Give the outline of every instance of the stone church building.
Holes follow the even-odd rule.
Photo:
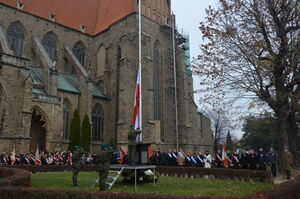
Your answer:
[[[127,148],[127,136],[133,116],[134,93],[138,64],[138,0],[130,0],[0,0],[0,151],[12,151],[13,147],[18,152],[24,152],[35,151],[37,147],[51,151],[59,151],[66,150],[69,142],[70,124],[74,110],[78,108],[82,120],[85,114],[89,116],[92,129],[92,151],[96,150],[100,143],[108,143],[112,140],[116,140],[118,145]],[[176,33],[176,78],[178,104],[175,104],[175,87],[173,63],[171,0],[142,0],[142,66],[143,142],[152,144],[153,148],[168,149],[175,149],[177,139],[175,113],[177,105],[178,115],[178,133],[179,147],[187,151],[212,150],[212,145],[210,120],[197,111],[193,98],[193,81],[189,61],[186,55],[187,46],[182,45],[183,36]]]

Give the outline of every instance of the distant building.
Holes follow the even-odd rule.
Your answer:
[[[136,0],[91,0],[87,1],[77,0],[0,0],[0,151],[11,151],[14,146],[17,151],[35,151],[37,146],[50,151],[59,151],[66,150],[69,142],[70,124],[74,110],[79,109],[82,120],[85,113],[90,117],[92,128],[92,151],[101,143],[109,143],[112,139],[116,139],[119,146],[127,147],[127,135],[133,114],[134,95],[135,83],[138,66],[138,5]],[[193,100],[193,82],[191,72],[187,66],[186,57],[186,50],[182,45],[186,40],[179,42],[176,49],[178,105],[175,104],[172,37],[170,0],[144,0],[142,7],[142,44],[143,48],[142,53],[143,137],[143,142],[152,143],[154,148],[171,149],[176,148],[175,111],[176,105],[178,109],[179,129],[179,147],[189,151],[201,151],[212,148],[210,120],[201,114],[197,113],[197,107]],[[177,33],[177,41],[182,40],[181,35]]]

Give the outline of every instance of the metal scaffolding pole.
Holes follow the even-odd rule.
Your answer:
[[[176,138],[176,144],[177,152],[179,149],[179,140],[178,123],[178,112],[177,91],[177,78],[176,61],[176,52],[175,35],[175,18],[173,12],[172,14],[172,35],[173,53],[173,64],[174,82],[174,89],[175,107],[175,120]]]

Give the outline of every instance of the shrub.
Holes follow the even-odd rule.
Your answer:
[[[0,167],[0,187],[3,186],[30,186],[30,181],[31,173],[27,171],[21,169],[13,168]]]
[[[80,145],[84,151],[89,152],[90,152],[91,135],[91,128],[89,119],[88,115],[85,115],[84,119],[82,123],[81,132]]]
[[[73,117],[71,122],[70,137],[70,142],[68,148],[69,151],[73,151],[75,146],[78,145],[80,145],[80,115],[78,110],[76,109],[74,112]]]

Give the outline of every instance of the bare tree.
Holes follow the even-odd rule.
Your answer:
[[[228,118],[225,110],[220,108],[218,109],[213,109],[205,111],[202,111],[204,115],[206,115],[211,121],[212,131],[213,145],[214,151],[218,151],[217,150],[220,144],[224,143],[226,137],[226,133],[231,129],[232,129],[231,121]]]
[[[275,113],[278,122],[278,129],[281,140],[281,147],[286,146],[290,146],[295,156],[297,143],[295,137],[297,133],[297,129],[295,123],[295,114],[296,110],[292,103],[300,99],[295,97],[295,92],[300,81],[300,0],[219,0],[219,6],[215,8],[210,7],[207,11],[206,21],[201,23],[200,28],[203,34],[206,43],[201,46],[201,53],[198,57],[194,72],[204,78],[202,84],[207,92],[212,92],[221,96],[227,95],[226,91],[230,91],[237,98],[245,98],[259,100],[266,103]]]

